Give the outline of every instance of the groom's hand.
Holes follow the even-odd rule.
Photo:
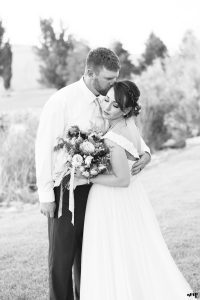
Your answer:
[[[150,161],[151,159],[151,155],[149,153],[145,152],[136,163],[135,162],[131,170],[131,174],[134,175],[135,175],[142,171],[145,167]]]
[[[50,202],[46,203],[40,203],[40,212],[46,216],[52,218],[54,217],[54,211],[55,213],[56,206],[55,202]]]

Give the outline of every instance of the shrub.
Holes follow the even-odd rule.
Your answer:
[[[34,185],[36,181],[35,176],[34,144],[35,140],[36,132],[38,121],[38,117],[31,112],[23,112],[12,115],[4,115],[3,119],[7,121],[7,128],[6,133],[1,134],[1,148],[0,152],[1,158],[0,181],[0,189],[1,198],[8,203],[11,201],[21,200],[24,201],[34,201],[30,196],[30,199],[26,199],[29,195],[29,185]]]
[[[139,119],[139,125],[141,129],[143,137],[152,150],[159,149],[160,145],[166,141],[169,137],[169,134],[165,122],[164,124],[165,115],[173,109],[174,105],[170,95],[170,91],[166,84],[165,71],[160,61],[156,60],[154,64],[151,66],[141,75],[134,78],[133,79],[138,85],[141,91],[141,97],[140,101],[142,108],[141,113]]]
[[[141,98],[142,110],[140,118],[140,123],[143,135],[145,139],[152,149],[159,149],[168,138],[174,138],[177,140],[185,139],[189,137],[195,136],[200,134],[200,71],[198,67],[200,63],[200,55],[194,55],[200,52],[200,44],[197,44],[196,49],[183,55],[184,52],[182,48],[182,54],[177,54],[172,57],[168,58],[163,61],[158,60],[144,72],[139,76],[133,78],[137,83],[141,90]]]

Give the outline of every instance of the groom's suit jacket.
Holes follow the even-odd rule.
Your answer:
[[[51,202],[55,201],[55,197],[53,189],[54,185],[53,174],[55,159],[54,146],[56,145],[58,137],[62,137],[66,128],[76,124],[81,129],[87,130],[96,125],[105,132],[105,123],[100,114],[98,105],[96,103],[96,96],[87,88],[82,77],[80,80],[61,89],[51,96],[45,105],[41,114],[37,133],[35,150],[36,172],[37,183],[39,198],[40,202]],[[150,153],[150,150],[141,138],[142,150]]]

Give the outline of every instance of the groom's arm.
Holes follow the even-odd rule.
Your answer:
[[[151,156],[150,148],[147,146],[142,137],[140,137],[141,143],[141,151],[142,155],[141,153],[142,156],[145,152],[149,154],[150,158]]]
[[[62,103],[58,97],[55,93],[48,101],[45,105],[41,114],[37,134],[35,148],[36,175],[40,207],[41,212],[48,217],[53,217],[55,209],[55,198],[53,190],[54,184],[52,177],[53,169],[53,148],[55,144],[57,137],[63,133],[64,125],[63,110]]]

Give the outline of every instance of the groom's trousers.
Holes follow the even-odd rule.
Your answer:
[[[49,300],[74,300],[72,276],[72,265],[74,272],[74,287],[76,298],[76,300],[79,300],[80,288],[81,258],[82,245],[83,231],[85,212],[88,194],[91,186],[89,185],[84,185],[82,186],[78,186],[74,191],[74,199],[75,203],[74,216],[74,226],[71,222],[72,214],[69,210],[69,192],[66,188],[63,195],[62,217],[58,218],[58,210],[60,195],[60,187],[54,188],[56,207],[54,218],[49,218],[48,221],[49,247]]]

